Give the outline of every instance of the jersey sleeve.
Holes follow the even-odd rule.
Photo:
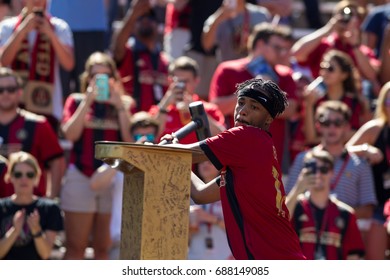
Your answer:
[[[64,124],[72,117],[76,110],[78,106],[73,96],[71,95],[66,99],[65,103],[63,113],[62,123]]]
[[[239,127],[235,127],[225,131],[213,137],[206,139],[201,145],[201,147],[209,159],[219,171],[224,167],[222,166],[239,167],[243,167],[247,165],[249,159],[253,158],[254,145],[262,145],[262,151],[264,158],[269,158],[273,152],[271,137],[264,131],[258,128],[247,126],[241,126]],[[254,139],[260,139],[261,143],[256,143]],[[260,136],[256,136],[256,134],[260,134]],[[258,159],[260,162],[261,158]]]
[[[347,226],[345,234],[343,237],[342,243],[343,249],[343,256],[346,260],[348,256],[357,254],[361,257],[363,257],[365,252],[363,243],[360,231],[359,230],[357,224],[356,217],[353,213],[349,213],[349,217]]]
[[[59,207],[55,202],[48,199],[45,199],[44,205],[45,203],[44,209],[41,213],[40,211],[41,218],[41,222],[43,218],[42,228],[43,230],[60,231],[64,229],[63,222],[63,218],[61,214],[61,211]]]
[[[41,146],[39,150],[41,154],[40,157],[45,163],[46,166],[52,160],[56,158],[61,157],[65,154],[62,148],[59,143],[59,139],[50,125],[46,119],[45,121],[38,123],[36,127],[37,132],[33,135],[38,139],[34,142]]]

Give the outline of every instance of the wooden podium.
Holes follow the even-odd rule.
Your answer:
[[[124,174],[120,259],[127,260],[182,260],[187,259],[189,218],[190,190],[190,179],[193,154],[195,160],[197,155],[194,151],[177,148],[170,148],[163,146],[135,144],[119,142],[109,142],[104,141],[95,143],[95,157],[115,168],[121,170]]]

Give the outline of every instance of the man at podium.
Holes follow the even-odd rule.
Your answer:
[[[276,152],[271,136],[268,130],[273,120],[283,112],[288,105],[286,94],[272,81],[255,78],[238,85],[236,90],[237,102],[234,113],[235,127],[203,141],[188,145],[172,144],[177,147],[192,149],[203,153],[204,157],[209,159],[220,172],[220,176],[206,184],[194,174],[191,175],[191,197],[197,204],[205,204],[221,200],[224,214],[226,230],[232,253],[235,259],[299,259],[305,259],[300,247],[298,238],[289,221],[289,213],[285,203],[285,192],[281,177],[280,164],[277,159]],[[176,140],[170,135],[165,135],[164,140]]]

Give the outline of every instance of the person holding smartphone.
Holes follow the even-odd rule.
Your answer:
[[[334,160],[330,153],[324,150],[317,149],[307,153],[304,158],[305,167],[302,171],[297,183],[308,190],[292,204],[287,196],[287,205],[291,214],[291,219],[299,238],[303,252],[307,259],[328,260],[355,259],[360,259],[364,257],[365,249],[357,224],[353,208],[342,202],[330,195],[332,182],[334,164]]]
[[[83,259],[85,250],[90,243],[91,237],[95,259],[107,259],[110,245],[110,233],[109,229],[112,198],[110,188],[95,191],[90,188],[90,181],[92,176],[103,163],[94,157],[94,141],[123,141],[128,142],[132,140],[129,129],[130,125],[129,121],[131,106],[131,98],[126,96],[115,63],[111,57],[101,52],[94,52],[88,59],[85,66],[85,71],[82,75],[81,81],[82,93],[72,93],[65,102],[64,115],[62,122],[62,128],[65,138],[74,144],[70,152],[69,165],[64,178],[61,194],[61,207],[65,214],[65,225],[66,247],[65,259]]]
[[[38,1],[32,0],[24,0],[24,7],[18,16],[7,18],[0,23],[0,65],[12,68],[24,79],[24,95],[22,103],[27,110],[38,114],[45,115],[56,132],[58,131],[58,125],[61,119],[63,110],[63,99],[60,72],[60,67],[67,71],[71,71],[75,64],[73,49],[74,44],[72,33],[68,24],[64,20],[50,15],[46,12],[47,0]]]
[[[195,89],[200,80],[199,74],[199,70],[197,62],[189,57],[185,56],[181,56],[170,63],[169,68],[169,78],[171,83],[167,91],[161,101],[156,105],[151,107],[150,112],[160,123],[159,134],[160,137],[177,131],[191,121],[191,115],[189,109],[189,103],[197,101],[202,101],[206,113],[208,117],[211,135],[215,135],[226,129],[224,125],[225,119],[222,113],[219,109],[217,105],[204,101],[195,93]],[[192,132],[179,141],[186,144],[197,142],[198,140],[195,132]]]

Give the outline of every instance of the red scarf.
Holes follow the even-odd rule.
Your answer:
[[[37,35],[31,55],[30,55],[29,51],[28,38],[24,38],[22,45],[12,64],[12,69],[19,71],[29,71],[28,80],[32,80],[41,81],[52,83],[54,82],[54,50],[48,38],[44,34],[37,33]],[[20,15],[17,22],[15,26],[15,30],[19,27],[25,16]],[[50,17],[45,16],[48,21],[50,22]],[[29,64],[29,58],[31,59]]]
[[[54,50],[47,36],[38,32],[31,54],[29,50],[29,46],[28,37],[24,38],[20,49],[10,67],[15,70],[24,80],[26,84],[24,99],[26,109],[36,113],[40,113],[48,115],[52,115],[52,106],[54,82],[54,62],[55,58],[54,54]],[[18,18],[17,22],[15,26],[15,30],[17,29],[25,17],[22,13]],[[45,20],[50,21],[50,17],[45,16]]]

